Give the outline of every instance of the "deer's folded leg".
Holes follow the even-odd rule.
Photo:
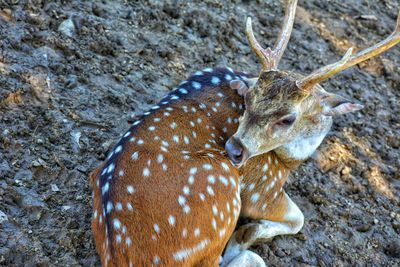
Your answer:
[[[282,192],[275,200],[273,203],[274,208],[274,212],[266,211],[263,219],[241,226],[232,236],[225,250],[223,264],[229,264],[235,260],[243,251],[247,251],[249,247],[258,242],[268,240],[278,235],[295,234],[301,230],[304,222],[304,217],[301,211],[285,192]]]
[[[245,250],[240,252],[237,256],[226,265],[226,267],[265,267],[266,265],[262,258],[257,254],[253,252],[248,250]]]

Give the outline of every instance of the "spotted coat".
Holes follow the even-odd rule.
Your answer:
[[[93,189],[93,214],[92,227],[96,244],[103,266],[147,266],[151,265],[184,266],[217,266],[224,247],[233,231],[241,209],[241,199],[244,199],[243,214],[254,218],[265,217],[272,203],[282,196],[282,186],[288,171],[284,169],[272,151],[256,161],[248,160],[248,174],[245,166],[241,171],[234,167],[225,155],[224,148],[225,142],[237,129],[239,116],[243,113],[244,105],[242,97],[229,87],[229,82],[234,78],[245,82],[246,74],[234,71],[229,68],[209,68],[195,73],[134,122],[130,128],[112,150],[103,164],[91,174],[90,179]],[[242,198],[239,194],[242,186]],[[239,178],[245,173],[243,180]]]

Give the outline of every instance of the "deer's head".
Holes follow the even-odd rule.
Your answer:
[[[330,129],[332,122],[332,117],[361,109],[362,105],[353,102],[338,95],[326,91],[318,84],[335,74],[381,53],[400,42],[400,14],[398,18],[396,30],[387,38],[379,43],[354,55],[351,48],[340,61],[322,68],[307,76],[303,76],[295,73],[277,70],[277,66],[289,39],[294,19],[297,0],[289,0],[287,7],[284,25],[274,49],[263,49],[255,39],[252,31],[251,20],[247,21],[246,33],[252,48],[262,62],[263,68],[258,78],[248,80],[246,90],[241,90],[244,96],[246,108],[237,131],[228,141],[225,147],[231,160],[238,165],[243,164],[248,158],[274,150],[284,158],[296,160],[303,160],[310,156],[320,144]],[[233,84],[234,88],[240,86]]]

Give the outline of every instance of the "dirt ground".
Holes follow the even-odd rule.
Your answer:
[[[257,73],[260,66],[249,48],[244,33],[245,18],[252,15],[256,36],[266,44],[272,45],[278,33],[283,13],[280,2],[271,0],[261,1],[130,1],[37,1],[0,0],[0,266],[100,266],[90,231],[91,207],[91,192],[87,179],[89,172],[103,160],[108,149],[129,126],[128,121],[147,109],[192,72],[211,66],[230,66],[238,70]],[[323,84],[326,89],[365,104],[365,110],[336,119],[333,129],[315,156],[293,173],[286,189],[304,212],[306,220],[303,230],[295,236],[276,237],[273,241],[254,247],[270,266],[400,266],[400,46],[376,59],[349,70]],[[363,48],[381,40],[393,30],[399,6],[398,0],[363,0],[341,1],[300,0],[293,35],[280,67],[306,74],[319,67],[337,60],[349,46]]]

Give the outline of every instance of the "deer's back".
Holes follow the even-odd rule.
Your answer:
[[[229,88],[229,80],[240,76],[228,69],[216,69],[198,73],[188,79],[135,122],[111,151],[106,161],[90,176],[94,194],[94,216],[92,224],[97,250],[101,256],[103,265],[110,265],[117,262],[120,266],[160,264],[173,265],[217,264],[224,247],[235,226],[240,210],[239,174],[224,154],[224,145],[227,138],[236,130],[239,116],[243,108],[242,98]]]

